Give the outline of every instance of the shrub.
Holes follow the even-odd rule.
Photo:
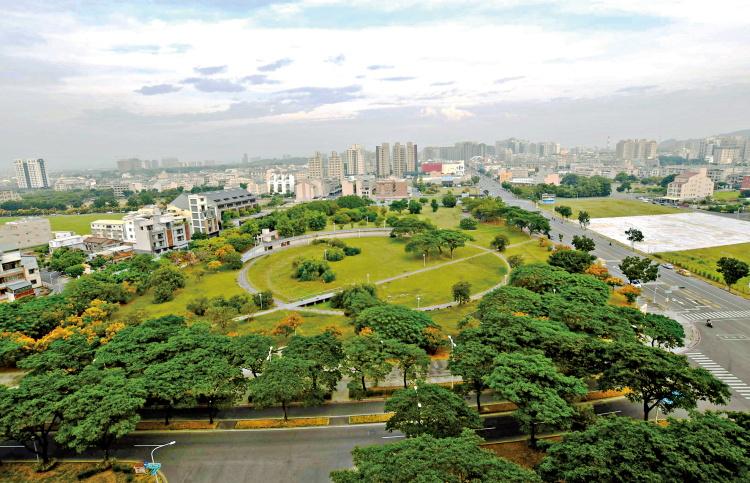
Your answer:
[[[343,249],[346,245],[344,241],[339,239],[328,239],[328,244],[332,247]]]
[[[464,230],[476,230],[478,225],[477,221],[475,219],[471,218],[462,218],[459,224],[459,227]]]
[[[346,246],[344,249],[344,254],[347,256],[355,256],[361,253],[361,248],[357,247]]]
[[[330,269],[325,271],[322,275],[322,280],[326,283],[330,283],[334,281],[336,277],[334,272]]]
[[[330,271],[330,267],[326,261],[313,259],[302,259],[293,261],[293,266],[295,269],[293,277],[302,281],[311,281],[320,279],[324,272]]]
[[[326,261],[334,262],[343,260],[345,256],[344,250],[337,248],[331,248],[327,250],[326,255]]]
[[[521,255],[513,255],[509,257],[508,256],[507,261],[511,268],[515,268],[523,265],[524,263],[524,257]]]

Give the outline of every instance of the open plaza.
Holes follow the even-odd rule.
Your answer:
[[[636,228],[644,234],[644,241],[637,244],[638,249],[647,253],[668,252],[738,244],[750,242],[750,222],[709,214],[691,212],[687,213],[603,218],[593,218],[588,228],[598,233],[626,244],[630,244],[625,233],[629,228]]]

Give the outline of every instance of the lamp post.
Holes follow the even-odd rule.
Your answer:
[[[418,294],[417,296],[417,308],[420,308],[420,302],[421,298]]]
[[[454,348],[455,350],[456,345],[451,335],[448,335],[448,338],[450,342],[451,346],[451,352]],[[453,389],[454,385],[453,375],[451,375],[451,389]]]
[[[423,253],[423,266],[426,267],[426,253]]]
[[[133,445],[136,447],[154,447],[151,451],[151,465],[156,465],[154,458],[154,452],[159,449],[163,447],[172,445],[176,444],[176,441],[172,441],[170,442],[165,444],[159,445]],[[154,476],[156,477],[156,482],[158,483],[159,482],[158,473],[155,473],[159,469],[155,470]]]
[[[260,291],[258,295],[259,297],[260,306],[261,312],[263,309],[263,293],[261,292]]]
[[[370,281],[370,274],[368,273],[366,274],[367,278],[367,282],[369,285]]]

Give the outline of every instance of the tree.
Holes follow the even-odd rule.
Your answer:
[[[430,359],[424,350],[413,344],[406,344],[393,339],[387,339],[383,341],[385,350],[389,357],[398,361],[397,365],[403,376],[404,389],[408,387],[408,379],[417,379],[427,374],[429,367]]]
[[[508,237],[503,234],[497,234],[490,243],[490,247],[499,252],[504,252],[510,242]]]
[[[651,345],[669,349],[680,347],[683,343],[685,335],[683,327],[680,323],[668,317],[659,314],[645,313],[636,325],[640,336],[642,340],[650,342]]]
[[[4,386],[0,385],[0,434],[5,437],[19,442],[28,450],[38,455],[46,465],[49,461],[49,450],[51,431],[55,429],[62,419],[63,401],[72,390],[73,378],[62,371],[57,370],[39,375],[29,375],[24,377],[16,388],[9,389]]]
[[[521,255],[512,255],[508,257],[508,263],[512,269],[522,266],[524,263],[524,257]]]
[[[482,439],[470,430],[465,430],[459,437],[437,439],[427,434],[390,444],[355,448],[352,452],[354,469],[333,471],[330,476],[334,483],[361,483],[380,482],[399,483],[422,482],[458,482],[491,483],[500,482],[535,483],[540,481],[535,473],[500,457],[489,451],[481,448]]]
[[[445,243],[440,235],[438,230],[431,230],[418,233],[413,236],[405,246],[405,251],[408,253],[421,253],[425,257],[429,256],[430,252],[435,251],[442,253],[442,249]]]
[[[296,333],[297,328],[303,324],[304,320],[302,316],[297,312],[290,312],[286,317],[279,322],[277,326],[273,329],[272,334],[275,335],[280,335],[286,337]]]
[[[436,199],[434,198],[433,198],[430,203],[431,208],[433,213],[437,211],[439,209],[439,205]]]
[[[184,274],[174,266],[169,265],[165,265],[151,273],[149,280],[149,285],[154,287],[154,303],[162,303],[173,299],[175,291],[180,288],[184,288],[186,282]]]
[[[465,246],[466,242],[475,240],[469,235],[457,230],[445,229],[437,230],[437,235],[442,243],[449,251],[451,258],[453,258],[453,253],[455,249]]]
[[[596,260],[595,256],[591,255],[587,252],[576,250],[557,250],[549,257],[548,261],[549,265],[562,268],[570,273],[584,273],[589,266]]]
[[[467,303],[471,300],[471,283],[464,281],[460,281],[452,286],[452,290],[453,300],[457,302],[460,305]]]
[[[483,426],[478,414],[474,409],[468,407],[462,398],[450,390],[434,384],[421,384],[413,387],[398,390],[386,401],[385,411],[394,413],[386,424],[386,429],[390,431],[397,430],[410,437],[428,434],[436,438],[455,437],[461,434],[464,428],[476,429]]]
[[[629,256],[624,258],[618,267],[631,283],[636,280],[643,282],[655,281],[659,273],[659,264],[655,262],[651,264],[651,260],[647,258],[640,258],[636,256]]]
[[[609,347],[608,356],[612,362],[604,372],[600,381],[600,387],[622,389],[626,387],[632,390],[625,396],[631,401],[643,403],[643,420],[648,420],[649,412],[658,406],[665,414],[677,409],[694,409],[698,400],[707,400],[715,404],[726,404],[730,395],[728,387],[703,368],[692,368],[685,357],[654,347],[650,347],[637,343],[614,343]]]
[[[303,399],[312,386],[308,371],[307,363],[299,359],[281,356],[271,359],[260,376],[250,381],[249,386],[250,393],[254,406],[259,409],[281,404],[284,415],[284,421],[288,420],[287,406],[291,402]]]
[[[447,208],[451,208],[455,207],[457,203],[457,199],[455,195],[451,192],[449,192],[442,196],[442,205]]]
[[[475,392],[477,411],[481,413],[481,393],[487,387],[483,379],[490,374],[494,366],[494,361],[497,351],[486,343],[476,329],[469,329],[462,332],[457,339],[456,346],[452,349],[449,364],[450,374],[461,376],[467,390],[471,389]]]
[[[249,369],[256,378],[263,369],[264,365],[268,358],[273,345],[273,339],[267,336],[259,334],[250,334],[247,335],[231,337],[229,341],[228,351],[232,365],[242,368]]]
[[[355,333],[359,333],[367,326],[385,339],[394,339],[407,344],[415,344],[425,349],[430,349],[425,336],[425,330],[429,328],[439,328],[426,313],[397,305],[387,305],[383,304],[363,310],[356,318],[354,322]]]
[[[211,306],[206,310],[205,315],[208,320],[210,320],[212,324],[221,328],[222,330],[226,330],[228,325],[231,320],[239,314],[235,308],[227,306]]]
[[[418,200],[411,199],[408,203],[408,209],[410,214],[417,214],[421,213],[422,207],[421,202],[420,204]]]
[[[577,250],[585,252],[592,252],[595,248],[595,243],[593,239],[589,238],[584,235],[580,236],[578,235],[574,235],[572,242],[573,245]]]
[[[497,396],[508,400],[519,406],[513,415],[530,434],[530,445],[536,448],[536,433],[538,425],[566,426],[575,413],[573,406],[568,402],[569,398],[586,394],[586,387],[580,379],[562,374],[558,371],[553,362],[542,354],[534,353],[525,354],[517,353],[501,353],[495,360],[495,366],[492,372],[484,381],[495,391]]]
[[[105,460],[109,460],[109,450],[116,440],[135,430],[140,417],[138,412],[146,403],[146,391],[140,379],[128,378],[123,369],[100,369],[89,365],[77,378],[75,391],[63,399],[61,422],[55,436],[56,441],[80,453],[94,445],[103,451]]]
[[[590,217],[587,211],[579,211],[578,216],[578,220],[580,225],[584,230],[587,229],[587,228],[590,223]]]
[[[32,374],[39,375],[60,369],[64,370],[70,374],[78,373],[94,360],[97,344],[90,342],[84,334],[78,332],[66,337],[53,341],[45,350],[32,354],[18,363],[19,368],[30,370]]]
[[[737,259],[728,257],[721,257],[717,263],[717,272],[721,273],[727,286],[727,290],[731,292],[731,286],[733,285],[741,279],[748,276],[750,273],[750,268],[747,263]]]
[[[436,230],[436,227],[430,222],[426,220],[422,220],[414,216],[407,216],[400,218],[395,218],[388,221],[389,225],[393,227],[391,234],[392,237],[400,238],[409,237],[422,232]]]
[[[644,236],[641,230],[636,228],[632,227],[625,231],[627,238],[631,243],[631,248],[634,250],[635,243],[639,243],[644,241]]]
[[[383,344],[376,335],[370,334],[350,338],[343,344],[344,360],[344,366],[353,376],[349,386],[356,395],[366,396],[367,389],[366,380],[369,379],[375,383],[385,378],[391,371],[391,366],[387,359],[388,355]]]
[[[306,396],[307,403],[323,403],[325,393],[334,391],[338,382],[342,377],[340,367],[344,357],[341,341],[329,330],[321,334],[310,336],[293,336],[284,350],[284,357],[291,357],[306,361],[311,382],[310,393]]]
[[[400,214],[402,211],[408,208],[408,202],[405,198],[400,200],[395,200],[390,203],[389,207],[391,211],[394,211]]]
[[[562,217],[566,219],[572,216],[573,211],[571,207],[563,205],[562,205],[555,207],[555,211],[561,215]]]
[[[582,431],[568,433],[561,442],[550,447],[545,458],[538,467],[539,473],[545,481],[564,481],[572,483],[580,483],[594,481],[699,481],[703,482],[734,481],[747,477],[749,442],[746,431],[729,419],[723,418],[713,413],[702,414],[694,413],[689,420],[670,420],[669,426],[663,427],[624,417],[599,418],[594,424]]]

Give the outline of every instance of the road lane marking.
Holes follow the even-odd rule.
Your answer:
[[[715,362],[700,352],[685,353],[689,359],[700,367],[706,370],[719,380],[726,384],[730,389],[746,399],[750,399],[750,386]]]

